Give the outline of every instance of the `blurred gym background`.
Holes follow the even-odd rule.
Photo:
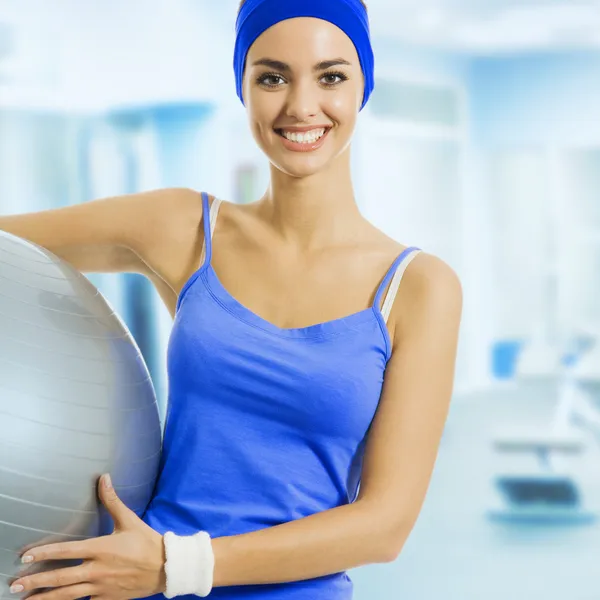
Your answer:
[[[357,600],[600,600],[600,233],[600,2],[596,0],[369,0],[377,78],[375,93],[361,115],[353,145],[354,181],[361,210],[379,227],[404,244],[414,244],[445,259],[459,274],[464,285],[465,302],[454,398],[429,494],[415,529],[397,561],[353,570]],[[83,202],[95,198],[167,186],[190,186],[242,204],[259,198],[268,182],[267,162],[248,132],[245,113],[235,94],[232,58],[237,0],[87,0],[0,0],[0,214],[20,213]],[[150,367],[164,418],[166,399],[165,352],[172,321],[151,285],[139,275],[88,275],[130,327]]]

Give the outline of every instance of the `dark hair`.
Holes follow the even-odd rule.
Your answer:
[[[245,4],[246,0],[241,0],[238,10],[238,12],[239,12],[244,4]],[[364,0],[360,0],[362,5],[364,6],[365,10],[367,10],[367,6]]]

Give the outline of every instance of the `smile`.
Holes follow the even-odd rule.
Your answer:
[[[282,140],[284,147],[290,150],[298,152],[307,152],[316,150],[322,146],[331,128],[317,128],[306,132],[293,132],[280,129],[275,130]]]

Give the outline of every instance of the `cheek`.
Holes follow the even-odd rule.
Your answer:
[[[364,93],[364,86],[355,84],[357,80],[363,83],[360,75],[350,81],[346,82],[342,88],[328,98],[326,103],[329,110],[340,117],[340,121],[346,122],[355,120],[360,110]]]
[[[263,132],[267,134],[272,132],[273,125],[280,116],[282,108],[280,99],[277,94],[271,94],[258,92],[249,90],[248,99],[246,106],[248,117],[252,126],[255,131]]]
[[[249,116],[252,128],[255,132],[262,135],[263,137],[272,132],[272,127],[276,117],[277,117],[277,113],[266,110],[264,103],[260,103],[251,104],[249,108]]]
[[[332,119],[339,124],[339,126],[344,128],[353,127],[357,117],[359,107],[356,106],[356,100],[353,94],[335,94],[323,107],[325,113]]]

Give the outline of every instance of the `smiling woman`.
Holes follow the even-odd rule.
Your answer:
[[[272,178],[279,178],[279,173],[294,177],[305,177],[319,173],[323,178],[336,161],[344,162],[349,158],[348,148],[355,129],[358,114],[365,106],[374,88],[374,57],[370,39],[370,28],[365,6],[358,0],[338,0],[326,3],[316,0],[283,2],[248,0],[241,5],[236,24],[238,33],[234,50],[234,66],[237,94],[247,110],[251,132],[257,144],[273,165]],[[333,183],[333,179],[328,177],[326,182]]]
[[[63,545],[62,551],[93,559],[69,571],[53,571],[17,581],[27,591],[56,584],[62,589],[35,600],[70,600],[89,594],[96,600],[148,599],[161,600],[181,595],[212,596],[225,600],[351,600],[354,586],[346,571],[370,563],[390,562],[398,556],[416,520],[428,488],[451,397],[462,300],[460,281],[450,267],[434,256],[390,238],[361,215],[352,184],[350,150],[356,123],[375,86],[375,65],[366,6],[359,0],[246,0],[238,13],[233,63],[237,95],[245,107],[251,134],[269,163],[270,179],[262,198],[241,206],[193,189],[126,214],[119,199],[119,217],[102,220],[105,236],[127,247],[142,248],[149,272],[163,274],[174,293],[175,318],[168,348],[169,395],[158,481],[142,521],[164,539],[164,581],[159,549],[147,543],[143,526],[128,516],[117,536],[95,544]],[[153,241],[151,255],[124,224]]]

